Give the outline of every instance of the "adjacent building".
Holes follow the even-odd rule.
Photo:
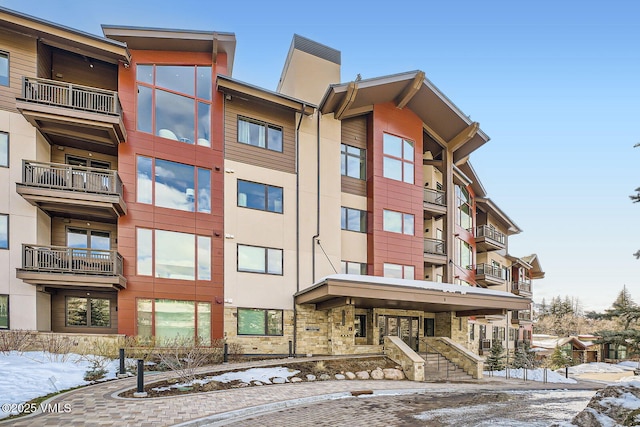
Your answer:
[[[275,92],[232,78],[236,42],[234,34],[206,31],[104,26],[102,38],[0,8],[0,275],[0,327],[88,335],[133,335],[163,341],[177,336],[195,338],[206,345],[223,338],[254,354],[326,354],[381,353],[384,336],[397,336],[415,350],[424,351],[424,337],[448,337],[478,353],[500,339],[508,349],[531,339],[532,280],[544,277],[537,256],[516,257],[508,252],[508,238],[522,231],[487,195],[468,158],[490,138],[419,71],[341,82],[341,52],[295,34]]]

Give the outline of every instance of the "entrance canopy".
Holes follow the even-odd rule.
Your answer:
[[[317,309],[328,309],[348,304],[366,308],[387,308],[409,310],[420,310],[430,312],[456,312],[457,317],[497,314],[503,314],[507,310],[530,310],[531,300],[507,292],[488,289],[425,281],[387,278],[375,276],[340,274],[336,274],[325,277],[310,287],[295,294],[295,304],[314,304]]]

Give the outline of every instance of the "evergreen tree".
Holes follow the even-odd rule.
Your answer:
[[[485,364],[489,370],[494,371],[499,371],[505,369],[505,363],[504,361],[505,357],[504,352],[504,348],[499,340],[494,340],[490,351],[490,355],[486,359]]]
[[[566,365],[571,363],[571,358],[564,353],[559,346],[556,346],[551,356],[550,365],[551,369],[558,369],[563,367]]]
[[[534,367],[534,363],[535,357],[534,353],[530,351],[530,346],[527,341],[525,344],[517,347],[515,352],[514,359],[512,363],[512,367],[518,369],[522,368],[526,369],[530,369]]]
[[[633,300],[625,285],[622,290],[618,295],[611,308],[605,310],[604,317],[606,318],[619,320],[624,330],[629,329],[632,323],[636,323],[640,318],[640,308]]]

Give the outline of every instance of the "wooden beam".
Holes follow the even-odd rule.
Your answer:
[[[442,148],[447,148],[447,142],[434,130],[427,125],[423,123],[423,127],[425,131],[429,134],[429,136],[433,139],[439,144],[440,144]]]
[[[326,310],[342,306],[348,305],[348,298],[340,297],[336,298],[333,298],[329,300],[320,302],[316,304],[316,309],[319,310]]]
[[[426,166],[433,166],[441,168],[443,167],[443,160],[423,159],[423,165]]]
[[[448,142],[447,146],[450,151],[454,152],[463,145],[476,135],[476,134],[479,129],[479,122],[473,122]]]
[[[456,317],[482,316],[491,315],[506,315],[506,309],[477,309],[479,310],[474,310],[456,311]]]
[[[411,82],[407,85],[403,91],[397,99],[396,108],[400,109],[404,108],[407,104],[413,97],[418,91],[423,83],[425,78],[425,74],[423,71],[419,71]]]
[[[334,115],[335,119],[341,120],[347,110],[348,110],[355,100],[358,89],[356,82],[350,82],[348,86],[346,94],[343,100],[336,110],[336,112]]]

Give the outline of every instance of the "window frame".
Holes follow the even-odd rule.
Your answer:
[[[0,250],[9,250],[10,248],[10,225],[9,214],[0,213],[0,217],[6,217],[6,233],[7,239],[6,246],[0,246]]]
[[[10,56],[10,52],[2,50],[0,50],[0,57],[5,56],[6,56],[7,63],[7,67],[6,84],[2,83],[1,77],[0,80],[0,86],[9,87],[10,87],[11,83],[10,76],[11,78],[11,70],[10,65],[11,61]]]
[[[415,184],[415,172],[416,168],[415,163],[415,142],[409,139],[389,133],[385,132],[383,134],[383,145],[382,149],[383,159],[383,177],[412,185]],[[399,138],[401,142],[401,158],[385,152],[385,144],[384,140],[387,135],[394,138]],[[400,162],[401,166],[401,176],[399,180],[388,175],[384,166],[386,158],[387,159]],[[405,155],[405,142],[412,146],[413,156],[410,160]],[[411,164],[413,173],[409,182],[405,175],[405,165]]]
[[[242,244],[238,243],[236,246],[236,262],[237,272],[245,273],[262,274],[278,276],[284,276],[284,250],[280,248],[266,247],[262,246]],[[246,270],[242,270],[240,266],[240,247],[260,248],[264,250],[265,271]],[[273,273],[269,272],[269,251],[271,250],[280,251],[280,260],[281,260],[279,273]]]
[[[354,314],[354,338],[367,338],[367,314]]]
[[[396,211],[391,210],[387,209],[383,209],[383,231],[411,236],[415,236],[415,215],[413,214]],[[386,215],[387,213],[400,215],[400,223],[401,229],[399,231],[394,230],[387,226]],[[412,223],[413,232],[411,233],[406,232],[407,227],[406,226],[407,221],[407,217],[411,217]]]
[[[361,233],[367,233],[367,211],[349,207],[341,206],[341,230],[345,231],[349,231]],[[349,211],[355,211],[359,212],[360,216],[360,229],[359,230],[349,228]],[[343,229],[342,222],[342,218],[345,218],[345,225]]]
[[[406,280],[415,280],[415,272],[416,270],[414,265],[406,265],[393,263],[389,263],[385,262],[384,264],[383,262],[383,277],[391,278],[395,278],[393,277],[384,275],[385,267],[386,265],[392,266],[401,267],[402,275],[401,279]],[[413,269],[413,277],[408,278],[407,275],[407,269]]]
[[[10,315],[10,295],[8,294],[0,294],[0,299],[6,299],[6,316],[7,322],[6,320],[7,325],[6,327],[2,326],[0,326],[0,330],[7,330],[11,328]]]
[[[272,185],[249,180],[237,179],[237,186],[236,184],[237,192],[237,207],[280,214],[284,214],[284,188],[282,187]],[[247,206],[240,205],[240,183],[242,182],[252,184],[263,185],[265,194],[264,203],[265,205],[263,209]],[[268,209],[269,205],[269,189],[279,189],[281,192],[281,198],[282,204],[280,208],[280,211]]]
[[[366,180],[366,149],[358,147],[343,143],[341,143],[341,176],[362,180]],[[358,171],[359,178],[349,174],[349,166],[348,158],[355,158],[359,160],[360,167]],[[358,157],[354,154],[349,153],[349,147],[360,151]],[[344,164],[344,173],[342,173],[343,167]]]
[[[111,329],[112,327],[111,299],[109,298],[87,296],[65,295],[65,327],[70,328],[84,328],[97,329],[104,328]],[[70,298],[78,299],[82,300],[86,300],[86,304],[87,308],[85,317],[86,325],[69,325],[69,307],[68,302]],[[91,324],[92,319],[91,312],[91,304],[92,300],[104,300],[108,302],[109,314],[109,324],[106,326],[102,325],[100,326],[95,326]]]
[[[237,115],[237,142],[241,144],[247,145],[258,148],[276,152],[283,153],[284,151],[284,127],[282,126],[245,116]],[[257,145],[252,144],[248,142],[241,141],[240,136],[240,122],[242,121],[261,126],[263,126],[265,130],[264,137],[264,147]],[[281,139],[281,148],[280,150],[269,147],[269,128],[280,131]]]
[[[1,144],[6,141],[6,159],[4,159],[0,158],[0,167],[5,168],[9,168],[10,166],[10,137],[9,132],[1,131],[0,130],[0,135],[6,135],[6,139],[4,139],[0,138],[0,144]],[[6,160],[5,164],[2,160]]]
[[[164,298],[139,298],[135,298],[135,331],[136,335],[146,338],[156,337],[156,302],[161,301],[182,301],[194,303],[194,339],[202,343],[202,339],[199,333],[201,331],[200,318],[201,320],[200,304],[209,304],[209,313],[208,323],[209,331],[209,337],[206,337],[206,342],[202,345],[209,348],[212,344],[212,317],[213,302],[209,300],[202,300],[196,299],[192,300],[186,299]],[[147,300],[150,304],[150,334],[148,337],[140,334],[140,317],[139,302]]]
[[[358,264],[360,267],[360,271],[359,275],[366,275],[367,271],[367,263],[366,263],[351,261],[342,260],[341,263],[341,270],[342,274],[355,274],[353,273],[349,273],[349,265],[353,265]]]
[[[259,308],[237,307],[236,312],[236,330],[237,336],[243,337],[250,336],[284,336],[284,310],[280,309],[267,309]],[[262,311],[264,315],[264,334],[250,334],[240,333],[240,310],[249,311]],[[280,315],[280,333],[276,334],[269,334],[269,327],[268,316],[269,312],[278,312]]]

